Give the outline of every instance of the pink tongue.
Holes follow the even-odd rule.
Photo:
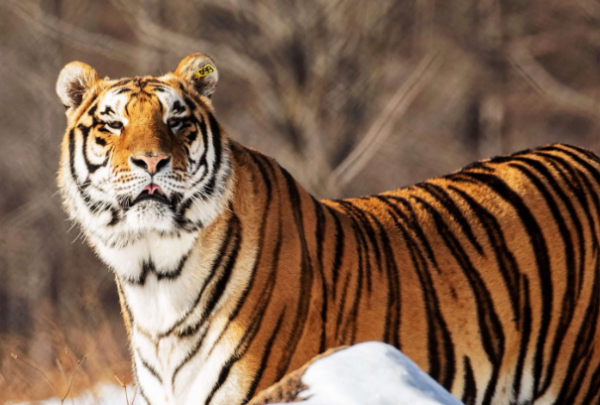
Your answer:
[[[162,190],[160,186],[155,184],[150,184],[146,186],[145,186],[143,190],[147,190],[151,196],[155,192],[159,192],[157,193],[163,194]]]

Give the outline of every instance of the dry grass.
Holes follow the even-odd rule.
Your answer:
[[[39,330],[31,337],[0,335],[0,403],[28,401],[34,401],[53,397],[67,400],[86,390],[92,390],[99,382],[109,382],[114,384],[115,378],[124,389],[132,382],[131,365],[121,331],[123,325],[117,320],[110,321],[100,313],[99,317],[104,320],[92,330],[88,330],[71,327],[65,330],[49,322],[46,330]],[[82,313],[82,317],[88,315],[98,316],[98,313],[92,314]],[[129,402],[129,394],[127,403],[133,403],[134,394]],[[100,306],[96,312],[102,312]],[[81,322],[72,322],[76,325]]]

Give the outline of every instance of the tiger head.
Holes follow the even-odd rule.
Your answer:
[[[226,206],[231,174],[228,140],[214,117],[211,97],[217,85],[218,73],[213,61],[204,54],[194,54],[185,58],[174,72],[158,77],[138,77],[116,80],[102,79],[92,67],[80,62],[72,62],[63,68],[57,81],[57,92],[66,109],[67,129],[63,140],[58,182],[66,209],[71,218],[81,224],[86,235],[98,238],[106,243],[118,244],[146,232],[153,231],[163,235],[197,231],[215,218]]]

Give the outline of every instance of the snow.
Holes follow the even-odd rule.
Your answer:
[[[64,402],[65,405],[127,405],[124,389],[122,387],[115,384],[105,383],[100,383],[92,390],[87,390],[74,397],[69,396]],[[16,403],[11,405],[61,405],[61,402],[59,398],[54,398],[46,400]],[[135,393],[135,389],[129,385],[127,388],[127,394],[129,398],[129,403],[131,403],[132,398]],[[140,403],[137,399],[134,403]]]
[[[414,405],[458,405],[463,404],[446,390],[397,349],[387,344],[375,342],[366,342],[344,349],[316,361],[307,369],[302,377],[302,382],[309,388],[299,394],[299,398],[308,398],[302,405]]]

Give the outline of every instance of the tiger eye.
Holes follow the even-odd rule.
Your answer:
[[[171,131],[175,131],[174,132],[180,129],[183,124],[184,120],[185,119],[179,118],[175,118],[168,120],[167,124],[171,130]]]
[[[117,130],[121,130],[123,127],[123,123],[119,121],[110,121],[112,122],[107,122],[106,125],[113,129]]]

